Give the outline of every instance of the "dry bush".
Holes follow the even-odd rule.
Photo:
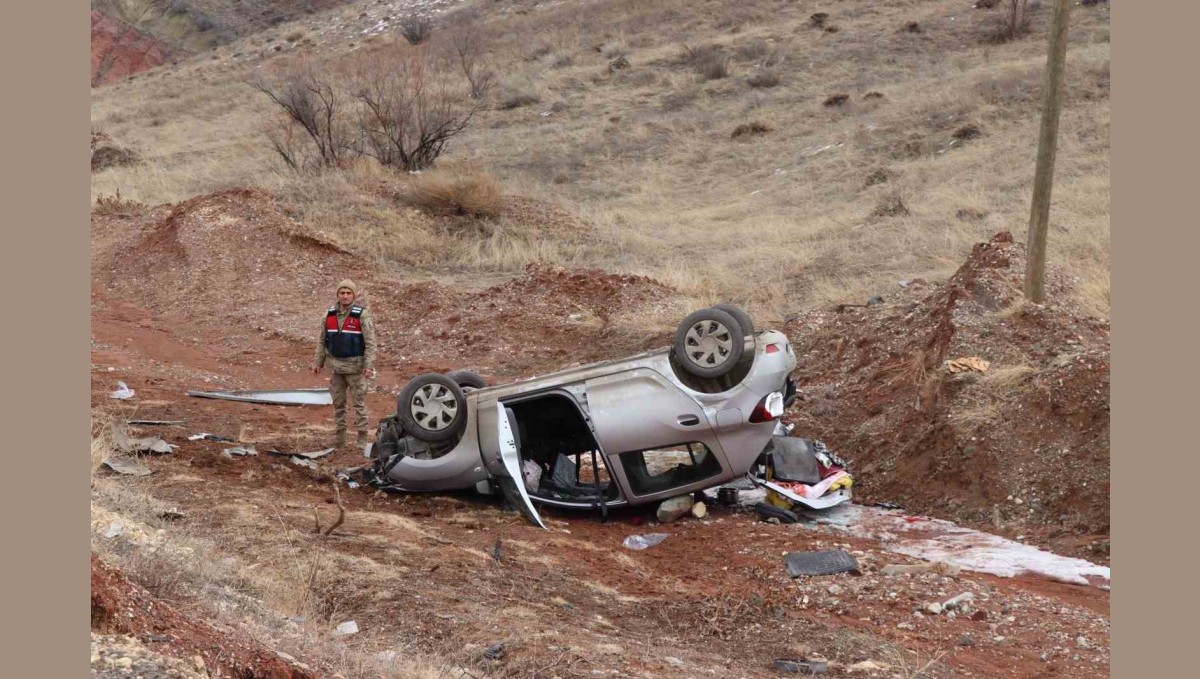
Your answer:
[[[903,200],[901,195],[897,193],[890,193],[881,198],[871,213],[871,217],[876,218],[886,218],[909,215],[911,212]]]
[[[116,146],[107,145],[94,148],[91,154],[91,171],[94,172],[112,167],[133,165],[140,162],[140,156],[134,151]]]
[[[774,127],[768,123],[761,121],[753,121],[751,122],[738,125],[731,134],[731,138],[738,139],[736,138],[762,135],[774,130]]]
[[[93,213],[99,215],[128,217],[140,213],[148,206],[133,200],[122,200],[119,188],[113,196],[99,195],[92,209]]]
[[[1027,365],[1018,365],[1016,366],[994,367],[982,375],[979,381],[981,385],[997,395],[1011,395],[1022,385],[1026,383],[1031,375],[1036,372],[1035,368]]]
[[[748,80],[748,84],[754,88],[772,88],[778,86],[781,82],[781,77],[778,70],[774,68],[765,68],[759,70],[752,74]]]
[[[845,105],[850,99],[849,95],[844,93],[840,93],[831,95],[824,100],[823,106],[828,107],[839,107]]]
[[[682,46],[680,56],[680,62],[692,68],[703,81],[725,78],[730,75],[729,60],[720,45],[712,44]]]
[[[505,110],[510,110],[538,103],[540,100],[540,95],[535,87],[530,83],[522,83],[522,84],[506,86],[501,94],[497,103],[498,108]]]
[[[433,21],[427,17],[419,16],[411,16],[402,21],[399,31],[401,34],[410,45],[417,45],[426,42],[433,32]]]
[[[413,204],[433,214],[480,217],[491,217],[498,214],[502,196],[498,182],[492,175],[479,171],[433,171],[416,176],[411,183],[409,199]]]
[[[1006,0],[1004,11],[1000,17],[990,17],[985,26],[983,37],[986,43],[1000,44],[1013,41],[1025,36],[1030,32],[1030,22],[1028,14],[1028,0]]]
[[[355,99],[360,103],[359,124],[362,152],[386,166],[411,171],[427,168],[442,154],[447,144],[466,129],[479,108],[479,101],[462,88],[456,86],[451,64],[435,58],[425,47],[411,48],[395,45],[364,57],[356,64],[352,84]]]
[[[348,106],[336,76],[312,62],[301,61],[280,76],[273,78],[260,76],[250,83],[253,88],[268,97],[279,109],[279,118],[263,127],[272,147],[285,164],[294,169],[309,169],[317,167],[335,167],[345,158],[350,158],[357,154],[354,132],[348,122]]]
[[[452,23],[447,30],[448,49],[454,62],[467,80],[470,87],[470,96],[475,99],[484,99],[496,84],[496,74],[488,56],[488,42],[486,34],[479,28],[478,24],[468,17]]]

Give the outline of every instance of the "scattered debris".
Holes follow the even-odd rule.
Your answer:
[[[116,399],[122,399],[122,400],[131,398],[135,396],[135,391],[131,389],[122,381],[118,381],[117,386],[118,388],[110,394],[110,397]]]
[[[970,592],[964,592],[942,603],[943,609],[949,610],[953,610],[960,607],[964,604],[967,604],[974,601],[974,594]]]
[[[319,468],[317,464],[310,459],[294,456],[289,458],[292,464],[314,470],[318,470]]]
[[[657,545],[667,538],[670,534],[662,533],[652,533],[644,535],[631,535],[625,538],[623,545],[628,548],[634,550],[642,550]]]
[[[795,552],[789,553],[784,556],[785,565],[789,576],[794,578],[803,575],[814,576],[848,572],[857,573],[861,572],[856,559],[848,552],[841,549],[809,552]]]
[[[222,456],[228,458],[250,456],[257,456],[258,453],[252,444],[251,446],[238,446],[226,449],[222,451]]]
[[[184,424],[185,420],[127,420],[127,424],[131,425],[152,426],[157,426],[180,425]]]
[[[769,521],[773,519],[773,521],[791,524],[799,522],[798,516],[792,511],[771,505],[765,502],[760,502],[755,505],[755,509],[761,519]]]
[[[224,442],[236,442],[236,439],[224,436],[221,436],[208,433],[199,433],[187,437],[189,441],[204,440]]]
[[[504,657],[506,653],[505,644],[502,642],[487,647],[484,652],[484,657],[490,660],[498,660]]]
[[[297,457],[312,460],[318,459],[326,456],[337,450],[333,446],[322,450],[310,452],[298,453],[289,453],[276,450],[268,450],[266,454],[281,457]]]
[[[187,396],[228,400],[273,405],[332,405],[332,396],[328,388],[306,388],[289,390],[239,391],[214,391],[210,392],[196,391],[188,391]]]
[[[124,533],[124,529],[123,524],[119,521],[112,521],[102,536],[107,539],[111,539],[119,536]]]
[[[176,446],[168,443],[161,438],[155,437],[146,437],[130,442],[130,449],[135,451],[156,454],[171,454]]]
[[[134,458],[126,458],[124,459],[106,459],[102,464],[117,473],[125,475],[138,476],[146,476],[151,474],[152,470],[140,461]]]
[[[186,513],[176,508],[171,508],[160,512],[156,515],[161,519],[171,521],[181,520],[187,517]]]
[[[359,631],[356,621],[351,620],[342,623],[337,626],[334,632],[335,636],[345,636],[358,633]]]
[[[887,501],[882,502],[876,502],[871,506],[878,507],[883,509],[896,510],[900,510],[904,508],[899,503]]]
[[[824,674],[828,669],[828,665],[827,661],[800,659],[776,659],[773,664],[774,668],[779,671],[784,672],[808,674]]]
[[[973,371],[982,373],[988,370],[990,363],[987,361],[978,357],[967,357],[948,360],[946,364],[950,373],[955,374],[968,371]]]
[[[680,496],[663,501],[659,506],[656,515],[659,522],[664,523],[670,523],[680,518],[691,511],[694,501],[691,496]]]

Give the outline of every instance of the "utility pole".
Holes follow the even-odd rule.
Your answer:
[[[1072,0],[1055,0],[1044,88],[1043,109],[1030,221],[1029,226],[1025,283],[1025,297],[1035,303],[1042,303],[1045,297],[1044,284],[1047,234],[1058,125],[1062,101],[1063,79],[1067,42],[1069,14]]]

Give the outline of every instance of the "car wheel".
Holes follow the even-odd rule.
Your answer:
[[[713,308],[724,311],[734,317],[741,326],[744,336],[753,336],[755,331],[752,318],[745,310],[738,306],[730,303],[721,303],[713,305]]]
[[[676,358],[688,372],[699,377],[719,377],[731,371],[743,355],[745,334],[737,320],[727,312],[716,308],[709,308],[694,312],[684,319],[677,329],[674,348]]]
[[[459,435],[465,427],[467,418],[465,395],[457,383],[446,375],[430,373],[413,378],[400,392],[397,402],[397,416],[405,432],[417,439],[428,442],[442,442],[450,440]]]
[[[446,376],[453,380],[465,391],[469,389],[480,389],[489,386],[483,378],[478,374],[469,370],[456,370],[446,373]]]

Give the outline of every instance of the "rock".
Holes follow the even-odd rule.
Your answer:
[[[673,667],[679,668],[684,666],[684,661],[674,657],[668,656],[664,657],[664,661]]]
[[[971,620],[978,622],[982,621],[986,621],[988,617],[987,611],[983,610],[978,610],[971,615]]]
[[[704,519],[707,515],[707,508],[705,502],[696,502],[691,509],[691,514],[698,519]]]
[[[867,300],[867,305],[870,306],[878,305],[884,303],[884,297],[876,295]]]
[[[671,523],[685,515],[692,509],[694,502],[692,496],[680,496],[663,501],[659,506],[656,515],[659,522],[664,523]]]
[[[865,660],[848,666],[848,670],[852,672],[867,672],[882,671],[887,669],[887,666],[871,660]]]
[[[968,633],[961,636],[958,641],[958,645],[964,647],[969,647],[974,645],[974,640],[971,634]]]
[[[114,666],[121,668],[128,669],[132,668],[133,662],[132,658],[128,657],[122,657],[113,662]]]
[[[1078,636],[1075,640],[1076,646],[1081,649],[1087,649],[1091,647],[1087,639],[1083,636]]]
[[[932,615],[940,615],[943,610],[942,604],[935,602],[928,604],[925,610]]]
[[[946,601],[942,605],[944,609],[955,609],[960,607],[964,604],[969,603],[974,601],[974,594],[970,592],[964,592]]]
[[[829,586],[827,590],[829,594],[834,595],[834,596],[838,595],[842,592],[842,588],[838,584],[834,584]]]
[[[337,626],[334,632],[335,636],[343,636],[355,634],[359,631],[356,621],[348,621],[342,623]]]
[[[124,533],[124,529],[123,524],[119,521],[113,521],[103,535],[107,539],[111,539],[119,536]]]

